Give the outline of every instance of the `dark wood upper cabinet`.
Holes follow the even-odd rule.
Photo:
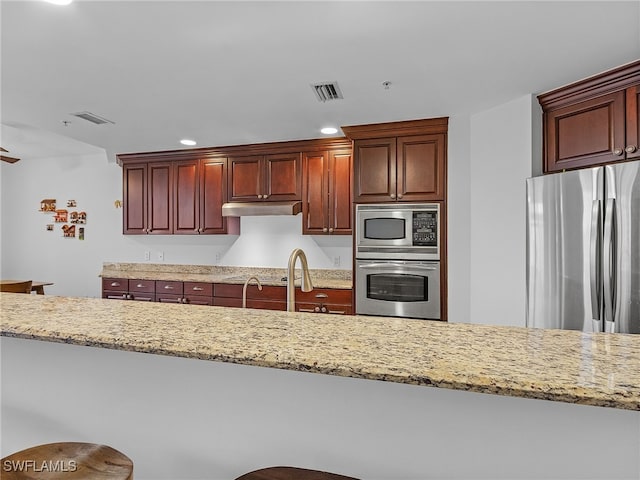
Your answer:
[[[350,149],[303,152],[303,234],[352,234],[352,205],[351,182],[352,155]]]
[[[199,232],[203,234],[234,233],[238,233],[239,229],[239,218],[229,218],[221,216],[222,206],[226,201],[227,195],[227,162],[226,158],[215,158],[213,159],[203,159],[200,161],[199,182]]]
[[[354,203],[386,202],[443,201],[446,196],[446,150],[448,122],[447,118],[432,119],[346,127],[341,127],[348,137],[354,139]]]
[[[175,189],[174,196],[175,201],[173,233],[188,234],[195,234],[199,233],[199,199],[198,195],[199,179],[199,160],[194,159],[174,162]]]
[[[253,202],[260,201],[288,201],[301,200],[301,156],[299,152],[288,153],[231,157],[229,159],[230,170],[229,181],[229,201]]]
[[[168,152],[164,153],[121,155],[119,159],[123,167],[123,186],[124,198],[123,221],[123,234],[209,234],[238,233],[239,219],[222,217],[222,205],[226,199],[227,173],[227,157],[203,158],[198,153],[184,152]],[[166,157],[181,158],[177,160],[154,161]]]
[[[638,92],[640,87],[640,60],[538,96],[543,112],[544,161],[543,169],[546,174],[571,169],[581,168],[634,159],[640,157],[638,140],[640,135],[639,130]]]
[[[146,233],[147,223],[147,163],[140,164],[127,164],[123,165],[123,233],[128,234],[142,234]]]

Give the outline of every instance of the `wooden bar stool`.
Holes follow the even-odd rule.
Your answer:
[[[129,458],[120,452],[108,446],[88,443],[64,442],[36,446],[17,452],[2,459],[0,477],[4,480],[87,480],[133,480],[133,463]]]
[[[315,470],[311,470],[293,467],[278,466],[266,468],[247,473],[234,480],[358,480],[358,479],[337,474]]]

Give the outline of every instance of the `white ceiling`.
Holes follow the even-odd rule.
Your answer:
[[[48,148],[65,150],[105,148],[109,154],[184,148],[177,142],[184,137],[196,139],[199,147],[312,138],[320,137],[319,128],[329,124],[338,126],[475,113],[530,93],[540,93],[640,58],[640,1],[606,1],[392,2],[344,1],[334,2],[106,1],[78,0],[64,8],[39,1],[1,1],[0,5],[1,27],[1,142],[12,156],[46,157]],[[338,80],[345,99],[321,103],[315,98],[310,83]],[[86,110],[116,123],[97,126],[69,114]],[[30,135],[31,146],[18,138]],[[392,82],[388,90],[381,86],[384,81]],[[35,142],[39,131],[45,138]]]

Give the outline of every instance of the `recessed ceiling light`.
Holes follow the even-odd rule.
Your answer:
[[[328,135],[337,133],[337,128],[333,127],[325,127],[321,129],[321,133]]]
[[[74,0],[45,0],[46,2],[57,5],[69,5]]]
[[[193,140],[189,139],[183,139],[179,141],[181,142],[180,143],[187,146],[193,146],[197,144],[197,142]]]

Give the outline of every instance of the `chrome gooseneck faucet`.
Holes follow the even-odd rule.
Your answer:
[[[248,285],[251,280],[255,280],[257,284],[257,286],[260,291],[262,290],[262,286],[260,281],[257,277],[253,276],[250,276],[245,282],[243,286],[242,297],[242,308],[246,308],[247,299],[246,298]]]
[[[306,256],[302,249],[296,248],[291,253],[288,264],[287,279],[287,311],[294,312],[295,310],[295,265],[298,257],[300,260],[302,271],[301,290],[304,292],[309,292],[313,289]]]

